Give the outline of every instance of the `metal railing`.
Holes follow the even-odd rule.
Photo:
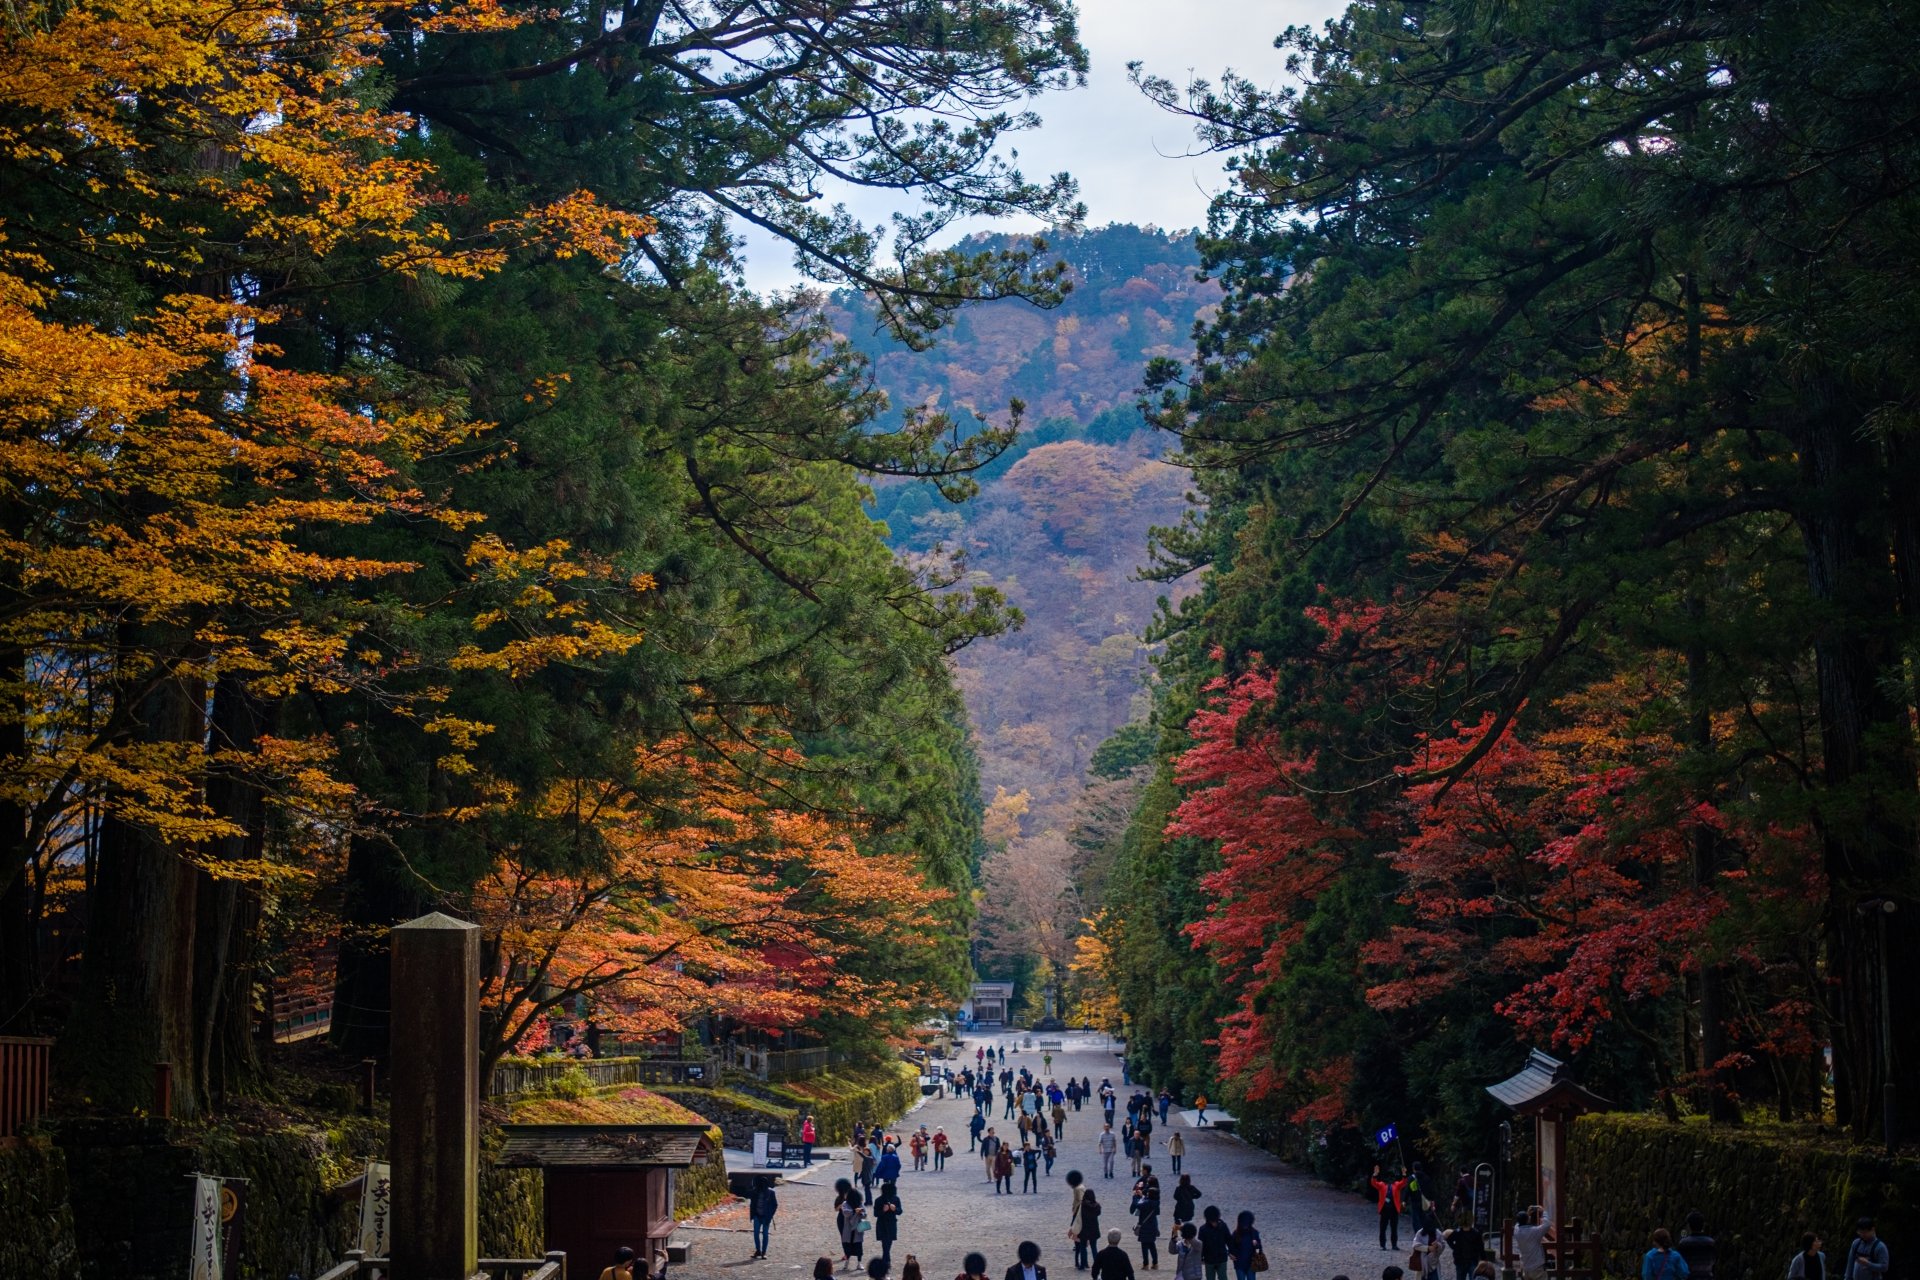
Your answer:
[[[564,1061],[531,1065],[500,1065],[493,1070],[488,1094],[496,1096],[529,1092],[552,1086],[576,1071],[583,1072],[595,1086],[630,1084],[716,1085],[719,1081],[724,1060],[718,1055],[698,1060],[629,1057]]]
[[[515,1280],[518,1276],[530,1280],[566,1280],[566,1253],[554,1251],[539,1259],[479,1259],[478,1271],[499,1280]],[[342,1262],[319,1276],[316,1280],[359,1280],[363,1277],[385,1276],[391,1268],[390,1260],[386,1258],[368,1258],[360,1250],[348,1250]]]

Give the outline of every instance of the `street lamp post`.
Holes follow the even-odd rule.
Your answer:
[[[1872,913],[1876,916],[1879,969],[1879,1014],[1883,1069],[1883,1127],[1886,1150],[1890,1156],[1896,1152],[1898,1138],[1897,1092],[1894,1079],[1890,1002],[1890,967],[1888,961],[1887,930],[1888,917],[1897,912],[1897,904],[1889,898],[1879,898],[1860,904],[1856,909],[1862,916]]]

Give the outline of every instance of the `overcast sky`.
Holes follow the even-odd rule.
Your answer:
[[[1032,104],[1045,123],[1039,130],[1015,136],[1019,168],[1032,179],[1066,170],[1079,181],[1090,227],[1114,222],[1151,223],[1167,230],[1202,225],[1210,196],[1224,185],[1220,155],[1193,155],[1192,135],[1184,120],[1154,108],[1126,81],[1126,63],[1141,60],[1148,72],[1183,84],[1190,72],[1215,81],[1226,66],[1271,87],[1283,79],[1283,57],[1271,42],[1288,24],[1325,22],[1344,6],[1327,0],[1118,0],[1080,0],[1081,32],[1092,61],[1086,89],[1045,95]],[[757,290],[782,288],[800,282],[788,248],[757,231],[746,237],[747,281]],[[897,195],[853,190],[831,194],[867,223],[884,222],[896,206]],[[977,226],[1021,230],[1027,225],[983,222]]]

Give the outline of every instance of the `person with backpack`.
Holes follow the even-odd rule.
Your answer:
[[[1642,1270],[1642,1280],[1687,1280],[1689,1270],[1685,1258],[1672,1248],[1671,1234],[1664,1228],[1658,1228],[1652,1234],[1652,1246],[1643,1257]]]
[[[1884,1241],[1878,1238],[1873,1218],[1863,1217],[1857,1220],[1856,1237],[1850,1244],[1846,1262],[1841,1280],[1884,1280],[1890,1265],[1888,1249]]]
[[[969,1152],[974,1151],[981,1139],[987,1126],[985,1118],[977,1108],[968,1123],[969,1138]]]
[[[771,1224],[779,1206],[771,1178],[760,1177],[755,1180],[753,1193],[749,1201],[749,1208],[752,1231],[753,1250],[752,1257],[758,1259],[766,1258],[769,1245]]]
[[[1827,1266],[1821,1240],[1816,1234],[1809,1232],[1802,1235],[1799,1252],[1789,1261],[1786,1273],[1786,1280],[1827,1280]]]

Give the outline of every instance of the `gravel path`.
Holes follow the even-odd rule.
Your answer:
[[[1073,1280],[1072,1251],[1065,1238],[1071,1203],[1064,1173],[1081,1169],[1103,1204],[1103,1228],[1118,1226],[1137,1266],[1139,1254],[1126,1209],[1132,1181],[1125,1158],[1117,1159],[1115,1179],[1102,1180],[1096,1142],[1102,1120],[1096,1103],[1069,1113],[1059,1159],[1036,1193],[995,1195],[977,1155],[966,1152],[970,1101],[930,1099],[895,1127],[904,1136],[922,1123],[945,1128],[957,1150],[944,1171],[914,1172],[903,1146],[901,1239],[893,1246],[893,1278],[908,1254],[916,1255],[928,1280],[948,1280],[958,1274],[964,1253],[977,1249],[986,1255],[993,1278],[1015,1262],[1015,1246],[1024,1239],[1037,1241],[1056,1280]],[[1374,1214],[1362,1198],[1321,1185],[1276,1158],[1223,1134],[1187,1128],[1177,1113],[1172,1118],[1187,1143],[1183,1167],[1203,1193],[1200,1205],[1217,1204],[1230,1223],[1241,1208],[1253,1210],[1273,1268],[1262,1280],[1326,1280],[1341,1273],[1357,1280],[1374,1280],[1387,1263],[1404,1259],[1377,1249]],[[673,1280],[780,1280],[809,1277],[816,1258],[826,1256],[838,1263],[840,1249],[832,1218],[833,1182],[850,1172],[844,1147],[833,1152],[835,1159],[803,1180],[781,1186],[768,1259],[753,1260],[744,1209],[724,1210],[680,1231],[695,1247],[688,1263],[669,1272]],[[1118,1062],[1101,1036],[1067,1036],[1052,1070],[1063,1086],[1068,1075],[1111,1080],[1125,1102]],[[981,1036],[966,1043],[967,1057],[979,1044],[1007,1044],[1007,1066],[1042,1070],[1039,1049],[1015,1051],[1012,1039]],[[1161,1141],[1167,1131],[1156,1124],[1153,1164],[1163,1183],[1163,1231],[1171,1228],[1171,1186]],[[1011,1121],[1000,1122],[1001,1100],[996,1092],[995,1128],[1016,1132]],[[1164,1251],[1159,1275],[1172,1276]],[[593,1276],[595,1270],[568,1268],[575,1276]],[[868,1244],[868,1258],[878,1254],[878,1243]]]

